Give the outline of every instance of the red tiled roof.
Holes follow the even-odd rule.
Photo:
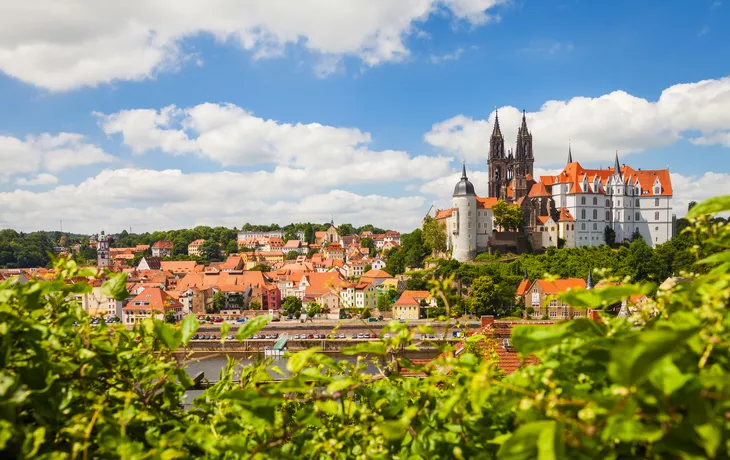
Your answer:
[[[155,242],[152,248],[161,249],[172,249],[174,244],[170,241],[166,240],[160,240],[156,242]]]
[[[522,281],[521,282],[518,287],[516,293],[516,295],[520,296],[524,296],[529,289],[532,283],[528,280],[526,279]]]
[[[431,295],[430,291],[422,290],[406,290],[401,293],[399,299],[392,306],[409,306],[420,305],[421,300],[427,300]]]
[[[451,216],[452,214],[456,209],[457,208],[449,208],[451,209],[441,210],[437,210],[437,212],[435,218],[436,220],[444,219]]]
[[[392,276],[388,273],[383,270],[378,270],[372,269],[362,275],[362,277],[367,278],[392,278]],[[427,292],[429,291],[424,291]]]
[[[579,278],[568,278],[566,279],[558,279],[553,281],[543,280],[536,280],[534,284],[539,284],[545,294],[557,294],[568,291],[569,289],[580,288],[586,288],[586,281]]]
[[[127,311],[138,310],[151,310],[162,311],[173,308],[178,308],[183,307],[181,303],[165,291],[157,287],[148,287],[128,303],[129,304],[122,309]],[[144,303],[144,305],[134,305],[137,303]]]
[[[481,197],[477,196],[476,198],[477,204],[477,208],[484,209],[490,209],[499,201],[497,198],[493,197]]]
[[[543,183],[537,183],[532,187],[528,195],[530,197],[548,197],[552,196],[550,194]]]
[[[559,221],[575,221],[574,217],[571,214],[568,208],[560,208]]]

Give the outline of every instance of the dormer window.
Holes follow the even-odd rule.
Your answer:
[[[658,195],[659,194],[661,193],[661,187],[657,185],[654,188],[654,194]]]

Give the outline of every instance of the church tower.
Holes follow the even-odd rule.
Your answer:
[[[103,229],[97,241],[97,267],[102,268],[109,267],[110,263],[110,241],[109,237],[105,235]]]
[[[499,123],[498,112],[495,110],[495,121],[490,141],[490,147],[488,163],[489,179],[489,197],[505,198],[501,194],[503,189],[507,184],[507,162],[505,156],[504,140]]]
[[[534,160],[532,142],[532,136],[527,127],[525,110],[523,110],[522,124],[518,130],[516,144],[516,152],[514,160],[514,164],[511,168],[513,172],[512,174],[514,182],[514,192],[513,199],[516,200],[527,195],[528,191],[527,176],[532,176]]]

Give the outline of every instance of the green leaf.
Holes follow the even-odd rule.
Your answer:
[[[380,341],[376,342],[367,342],[361,343],[353,347],[347,347],[341,350],[341,353],[345,355],[372,354],[379,355],[383,355],[387,352],[387,347],[385,343]]]
[[[511,343],[521,353],[527,355],[553,346],[561,342],[568,337],[596,338],[605,336],[607,326],[592,320],[581,318],[552,325],[520,325],[513,328]]]
[[[688,381],[692,379],[692,375],[682,373],[668,356],[660,360],[649,375],[649,381],[667,397],[684,386]]]
[[[573,289],[559,295],[560,299],[567,304],[575,308],[588,308],[599,307],[613,304],[628,298],[634,295],[647,295],[653,292],[657,285],[652,283],[611,285],[588,290],[584,289]]]
[[[185,346],[187,346],[192,337],[198,329],[199,325],[196,315],[192,314],[186,315],[181,324],[181,343]]]
[[[230,330],[231,326],[231,324],[227,322],[223,322],[221,325],[220,334],[220,344],[224,344],[226,340],[226,336],[227,336]]]
[[[706,264],[725,263],[730,262],[730,251],[724,251],[709,256],[697,262],[699,264]]]
[[[722,196],[711,198],[696,205],[687,213],[687,218],[694,218],[709,214],[713,215],[722,212],[730,210],[730,194]]]
[[[180,331],[174,331],[170,325],[164,322],[160,321],[155,321],[154,326],[156,336],[160,339],[165,346],[171,350],[177,349],[180,344],[181,340],[181,335]]]
[[[288,371],[292,373],[297,373],[310,361],[311,357],[319,351],[318,346],[295,353],[288,358],[286,366]]]
[[[663,432],[661,428],[647,426],[640,421],[632,418],[627,418],[623,415],[618,415],[610,418],[606,427],[601,434],[604,442],[613,442],[617,439],[621,441],[629,443],[638,442],[655,442],[663,437]]]
[[[700,330],[699,326],[685,329],[658,329],[641,331],[623,336],[619,342],[611,348],[611,360],[608,365],[608,373],[614,382],[627,386],[633,386],[640,382],[659,364],[661,359],[680,347],[686,340],[696,334]]]
[[[269,315],[261,315],[254,318],[248,321],[239,327],[235,338],[239,341],[245,340],[249,338],[265,327],[271,319]]]
[[[708,457],[714,459],[722,441],[722,432],[717,426],[711,423],[707,423],[696,427],[695,428],[695,432],[699,435],[700,444],[708,455]]]
[[[497,458],[501,460],[556,460],[563,457],[564,446],[558,426],[557,422],[552,421],[541,421],[529,423],[518,428],[511,437],[504,441],[497,454]]]
[[[113,274],[101,285],[101,290],[104,295],[114,298],[116,300],[126,300],[130,295],[126,288],[127,274],[123,273],[118,274]]]

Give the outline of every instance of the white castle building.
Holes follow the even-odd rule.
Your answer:
[[[428,214],[444,224],[447,234],[447,246],[455,260],[466,261],[489,249],[491,237],[495,236],[492,207],[500,199],[521,206],[525,215],[524,228],[534,247],[557,246],[562,239],[562,247],[598,246],[605,243],[605,227],[615,230],[616,242],[631,240],[637,232],[651,247],[673,239],[676,219],[672,212],[672,186],[669,170],[643,170],[620,164],[617,153],[614,166],[603,169],[586,169],[572,159],[572,153],[569,149],[568,165],[556,176],[541,176],[539,183],[528,173],[518,177],[507,175],[507,182],[497,189],[500,197],[478,197],[472,184],[468,179],[464,165],[460,181],[455,185],[452,208],[439,210],[432,207]]]

